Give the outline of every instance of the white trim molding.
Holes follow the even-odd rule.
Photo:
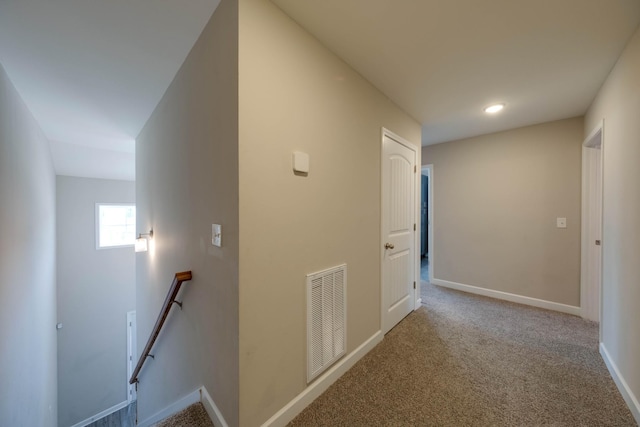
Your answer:
[[[202,386],[144,420],[137,424],[138,427],[150,427],[159,422],[185,409],[191,405],[198,402],[202,403],[210,419],[216,427],[229,427],[219,409],[214,402],[204,386]]]
[[[484,296],[545,309],[571,314],[577,316],[581,316],[581,311],[580,307],[563,304],[559,303],[520,295],[494,290],[454,282],[438,279],[434,279],[430,282],[435,285]]]
[[[582,145],[581,220],[581,263],[580,286],[580,302],[583,318],[602,323],[602,254],[602,246],[594,246],[595,240],[605,241],[603,233],[603,188],[604,154],[604,123],[602,119],[584,141]],[[602,329],[600,326],[600,338]]]
[[[616,365],[611,358],[603,342],[599,344],[600,353],[617,387],[635,419],[636,423],[640,424],[640,403],[622,376]]]
[[[126,400],[105,410],[74,425],[71,427],[84,427],[111,414],[116,412],[125,407],[130,403]]]
[[[381,331],[378,331],[352,352],[344,357],[320,376],[312,383],[262,425],[262,427],[277,427],[284,426],[292,420],[339,378],[359,360],[377,345],[384,337]]]
[[[225,420],[221,412],[203,385],[200,389],[200,400],[213,423],[215,427],[229,427]]]

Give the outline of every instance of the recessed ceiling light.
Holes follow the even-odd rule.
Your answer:
[[[505,104],[503,103],[498,103],[500,104],[495,104],[487,107],[483,110],[487,113],[491,113],[490,114],[496,113],[502,110],[505,106]]]

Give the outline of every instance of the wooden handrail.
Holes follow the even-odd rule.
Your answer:
[[[129,381],[130,385],[138,382],[138,375],[147,357],[153,357],[150,352],[161,330],[170,310],[174,303],[178,304],[182,307],[181,303],[175,300],[183,282],[192,280],[192,274],[190,270],[189,271],[176,273],[173,281],[163,305],[151,334],[143,352]]]

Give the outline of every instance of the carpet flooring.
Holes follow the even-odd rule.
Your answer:
[[[208,415],[202,403],[196,403],[179,412],[155,425],[155,427],[215,427]]]
[[[412,313],[386,335],[385,339],[293,420],[289,426],[634,426],[635,422],[609,374],[598,352],[598,325],[573,316],[492,299],[438,287],[422,282],[423,307]]]

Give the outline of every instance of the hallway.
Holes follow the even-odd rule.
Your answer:
[[[486,426],[538,425],[601,425],[636,426],[633,417],[617,389],[598,351],[598,325],[574,316],[464,293],[423,283],[423,307],[411,314],[386,335],[385,339],[289,424],[295,426],[342,425],[463,425]]]

